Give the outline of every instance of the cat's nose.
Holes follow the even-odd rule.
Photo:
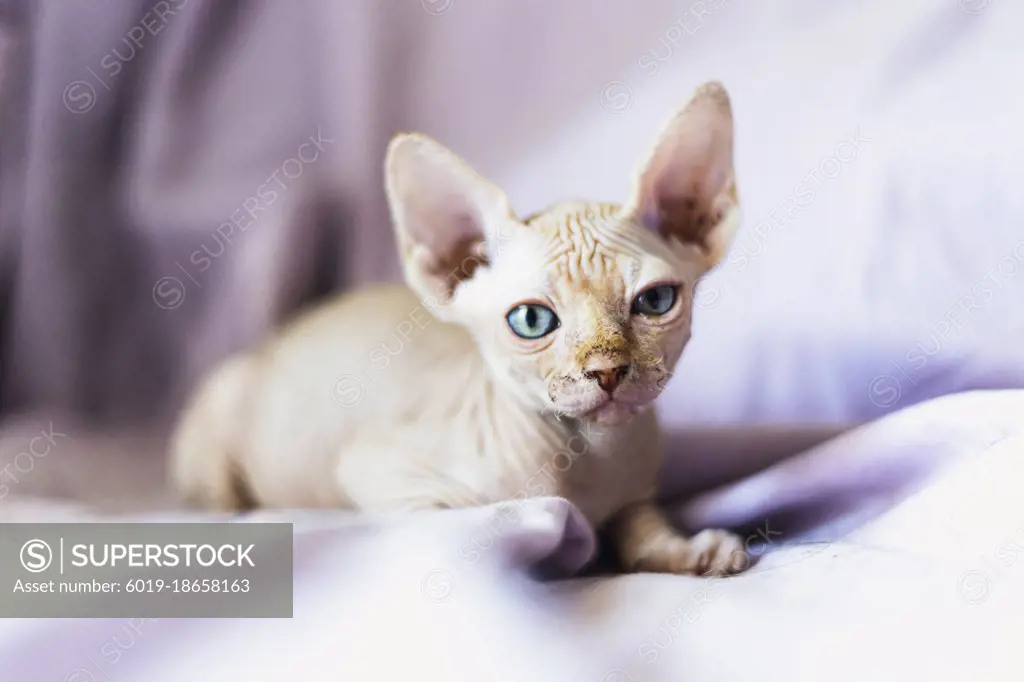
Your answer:
[[[629,365],[625,364],[614,367],[588,371],[584,373],[590,378],[596,380],[600,387],[610,395],[626,376],[629,370]]]

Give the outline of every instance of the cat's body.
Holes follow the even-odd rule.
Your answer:
[[[627,204],[564,203],[523,221],[514,216],[503,194],[439,144],[419,135],[398,136],[388,150],[387,186],[408,286],[378,287],[338,297],[303,315],[258,348],[231,359],[208,378],[187,409],[172,444],[173,478],[186,498],[207,506],[341,507],[369,511],[416,511],[484,504],[539,495],[561,495],[575,503],[595,526],[609,527],[626,570],[728,573],[747,565],[738,538],[714,529],[684,539],[653,504],[661,452],[652,401],[660,394],[690,336],[690,315],[694,285],[722,256],[739,219],[732,167],[732,119],[727,96],[719,84],[708,84],[671,123],[635,178],[633,194]]]
[[[206,455],[187,470],[196,479],[184,488],[196,492],[197,502],[228,508],[243,506],[251,499],[261,505],[277,507],[327,507],[385,511],[439,506],[460,507],[540,495],[562,495],[577,502],[591,521],[598,525],[630,499],[647,499],[658,464],[657,433],[651,408],[621,429],[533,412],[495,386],[470,336],[457,326],[433,319],[410,289],[402,286],[381,286],[338,297],[307,313],[262,347],[230,361],[210,385],[215,391],[233,383],[238,401],[229,401],[229,411],[242,404],[241,414],[210,421],[195,437],[208,438],[227,426],[219,439],[225,456],[244,457],[244,466],[235,468],[209,459],[210,450],[199,445],[178,449]],[[632,457],[614,456],[627,448]],[[203,472],[203,463],[216,465]],[[358,320],[359,334],[351,333]]]

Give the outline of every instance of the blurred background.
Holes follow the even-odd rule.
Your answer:
[[[734,100],[738,185],[746,217],[731,254],[698,290],[694,337],[660,406],[664,421],[675,428],[815,425],[831,428],[866,421],[936,395],[977,387],[1024,386],[1024,198],[1022,192],[1024,93],[1020,87],[1022,5],[1004,0],[775,0],[293,0],[0,0],[0,463],[3,488],[76,498],[150,494],[130,481],[161,472],[165,429],[203,371],[324,295],[400,276],[381,183],[386,142],[398,130],[420,130],[445,143],[507,191],[522,216],[564,197],[623,200],[632,170],[663,124],[704,80],[722,80]]]

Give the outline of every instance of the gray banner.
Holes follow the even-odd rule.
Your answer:
[[[290,523],[116,523],[30,524],[0,523],[0,618],[292,618],[293,603],[293,529]]]

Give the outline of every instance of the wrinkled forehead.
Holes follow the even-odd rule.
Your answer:
[[[631,250],[617,249],[597,241],[583,243],[556,238],[545,242],[534,239],[523,240],[508,250],[501,265],[510,288],[535,291],[537,295],[549,297],[557,304],[565,304],[584,299],[610,303],[621,299],[639,278],[643,269],[643,258]]]
[[[619,296],[640,276],[645,260],[650,260],[639,240],[621,229],[616,218],[581,209],[578,213],[571,212],[549,214],[530,221],[527,228],[503,245],[501,257],[502,265],[516,274],[522,285],[540,288],[553,297],[566,298],[587,296],[601,299]]]
[[[567,307],[574,304],[591,303],[604,308],[619,308],[625,300],[639,269],[639,261],[616,256],[589,258],[581,257],[577,254],[569,254],[554,265],[547,271],[547,291],[555,302]]]

